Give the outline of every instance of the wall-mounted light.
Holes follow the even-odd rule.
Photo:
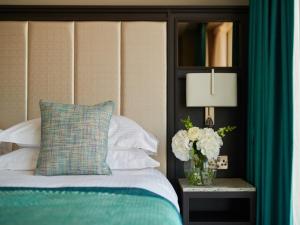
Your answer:
[[[186,103],[187,107],[205,107],[205,125],[211,128],[214,124],[214,107],[237,107],[237,73],[215,73],[213,68],[211,73],[188,73],[186,76]]]

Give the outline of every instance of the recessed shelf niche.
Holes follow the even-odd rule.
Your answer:
[[[238,23],[232,22],[200,22],[191,21],[187,22],[177,22],[177,45],[178,67],[234,67],[238,65],[238,61]]]

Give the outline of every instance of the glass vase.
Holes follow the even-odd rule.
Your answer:
[[[216,172],[217,172],[216,168],[209,166],[212,163],[203,162],[202,164],[196,163],[192,160],[191,160],[184,162],[184,172],[189,184],[191,185],[198,186],[206,186],[213,185],[214,181],[216,177]]]

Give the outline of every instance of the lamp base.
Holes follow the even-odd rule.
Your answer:
[[[205,126],[211,128],[214,126],[214,107],[205,107]]]

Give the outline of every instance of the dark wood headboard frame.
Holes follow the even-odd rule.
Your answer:
[[[240,36],[240,48],[239,52],[240,60],[240,66],[231,68],[216,68],[216,72],[238,72],[238,107],[234,109],[221,108],[216,110],[217,115],[216,120],[216,125],[221,126],[232,123],[238,126],[238,131],[230,138],[226,141],[222,150],[222,154],[227,154],[232,160],[229,170],[225,171],[221,171],[217,174],[222,177],[245,177],[246,139],[247,80],[248,28],[248,6],[68,6],[14,6],[0,5],[0,21],[75,21],[166,21],[167,23],[167,120],[167,177],[175,185],[178,178],[183,176],[183,164],[176,159],[173,155],[171,147],[171,139],[175,132],[183,126],[180,123],[179,118],[190,115],[197,125],[203,125],[203,108],[197,108],[189,109],[185,107],[185,74],[188,72],[208,72],[211,68],[177,68],[175,52],[177,51],[177,47],[175,43],[175,23],[179,20],[195,20],[206,21],[210,20],[219,21],[238,21],[244,28],[243,32]]]

